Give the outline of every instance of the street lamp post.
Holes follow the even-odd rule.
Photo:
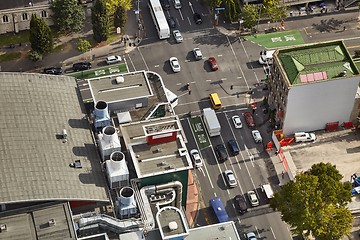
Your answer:
[[[266,7],[265,6],[261,4],[260,7],[258,20],[257,25],[256,31],[258,32],[259,24],[261,16],[262,9]]]

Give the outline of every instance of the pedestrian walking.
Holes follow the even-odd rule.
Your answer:
[[[282,179],[284,179],[285,173],[284,175],[284,171],[282,171]]]
[[[344,26],[343,29],[344,32],[346,30],[346,26]]]

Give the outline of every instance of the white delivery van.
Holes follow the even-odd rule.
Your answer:
[[[273,55],[275,51],[276,50],[264,50],[260,52],[260,54],[259,63],[263,65],[268,64],[270,65],[273,64]]]
[[[316,140],[316,137],[314,133],[298,132],[294,134],[295,138],[295,142],[311,142]]]
[[[261,187],[262,190],[265,194],[268,199],[270,199],[274,197],[274,193],[272,188],[270,184],[262,184]]]

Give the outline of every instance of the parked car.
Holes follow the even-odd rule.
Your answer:
[[[232,139],[228,141],[228,144],[231,151],[233,155],[238,155],[239,153],[239,147],[236,141]]]
[[[203,57],[201,50],[198,48],[194,48],[193,51],[194,56],[196,60],[201,60]]]
[[[164,10],[169,10],[170,8],[170,1],[168,0],[160,0],[160,2]]]
[[[256,235],[252,232],[250,232],[246,234],[247,240],[257,240]]]
[[[243,213],[247,212],[248,208],[246,202],[246,198],[245,200],[244,196],[240,195],[236,195],[235,198],[236,205],[240,212],[240,213],[244,214]]]
[[[217,157],[219,161],[226,161],[228,159],[228,155],[225,147],[223,144],[220,144],[215,147],[215,152]]]
[[[248,127],[253,128],[255,127],[255,123],[251,113],[249,112],[244,112],[243,115],[246,122],[248,126]]]
[[[173,0],[174,5],[175,9],[181,9],[182,5],[181,6],[181,1],[179,0]]]
[[[203,163],[203,162],[202,158],[201,158],[199,153],[197,149],[192,149],[190,152],[193,162],[193,163],[196,169],[197,168],[202,167]]]
[[[237,185],[237,181],[234,174],[232,170],[226,170],[225,172],[224,170],[224,175],[227,182],[228,186],[232,188],[232,187],[236,187]]]
[[[193,16],[194,20],[196,24],[201,24],[202,22],[202,18],[201,14],[197,13],[194,13]]]
[[[208,60],[208,61],[210,64],[211,70],[213,71],[217,71],[219,67],[218,67],[216,59],[214,57],[210,57]]]
[[[73,64],[73,66],[72,67],[74,71],[81,71],[91,69],[91,67],[92,67],[90,62],[80,62]]]
[[[254,139],[254,140],[256,143],[260,143],[262,142],[262,138],[260,132],[258,130],[254,130],[252,131],[252,135]]]
[[[173,71],[173,72],[177,73],[175,72],[180,72],[180,65],[178,59],[176,57],[172,57],[169,59],[171,67]]]
[[[107,56],[105,60],[107,64],[113,64],[118,63],[122,61],[122,58],[119,56]]]
[[[173,30],[173,35],[176,41],[176,43],[180,43],[183,42],[183,38],[179,30]]]
[[[254,206],[259,206],[259,201],[255,192],[251,190],[250,192],[249,190],[247,194],[251,205],[251,206],[256,207]]]
[[[60,67],[51,67],[49,68],[45,68],[43,71],[43,73],[47,74],[58,75],[62,74],[62,68]]]
[[[168,22],[170,28],[175,28],[176,26],[176,22],[174,18],[170,16],[170,17],[167,18],[167,22]]]
[[[314,142],[316,139],[316,135],[314,133],[298,132],[294,134],[295,138],[295,142]]]
[[[234,124],[235,128],[242,128],[242,123],[240,117],[241,116],[235,115],[232,117],[232,120]]]

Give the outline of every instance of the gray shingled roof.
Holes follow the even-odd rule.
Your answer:
[[[36,74],[12,73],[0,73],[0,100],[1,104],[0,119],[0,174],[1,178],[0,203],[5,203],[26,201],[63,199],[68,200],[94,200],[108,202],[105,185],[105,179],[100,167],[98,154],[94,145],[88,123],[84,118],[85,114],[82,112],[75,80],[71,77]],[[67,130],[68,140],[66,144],[59,137],[63,129]],[[82,168],[70,168],[69,164],[77,160],[81,160]]]
[[[29,4],[30,2],[35,6],[47,4],[49,4],[49,1],[47,0],[0,0],[0,10],[4,10],[16,8],[29,7]]]

